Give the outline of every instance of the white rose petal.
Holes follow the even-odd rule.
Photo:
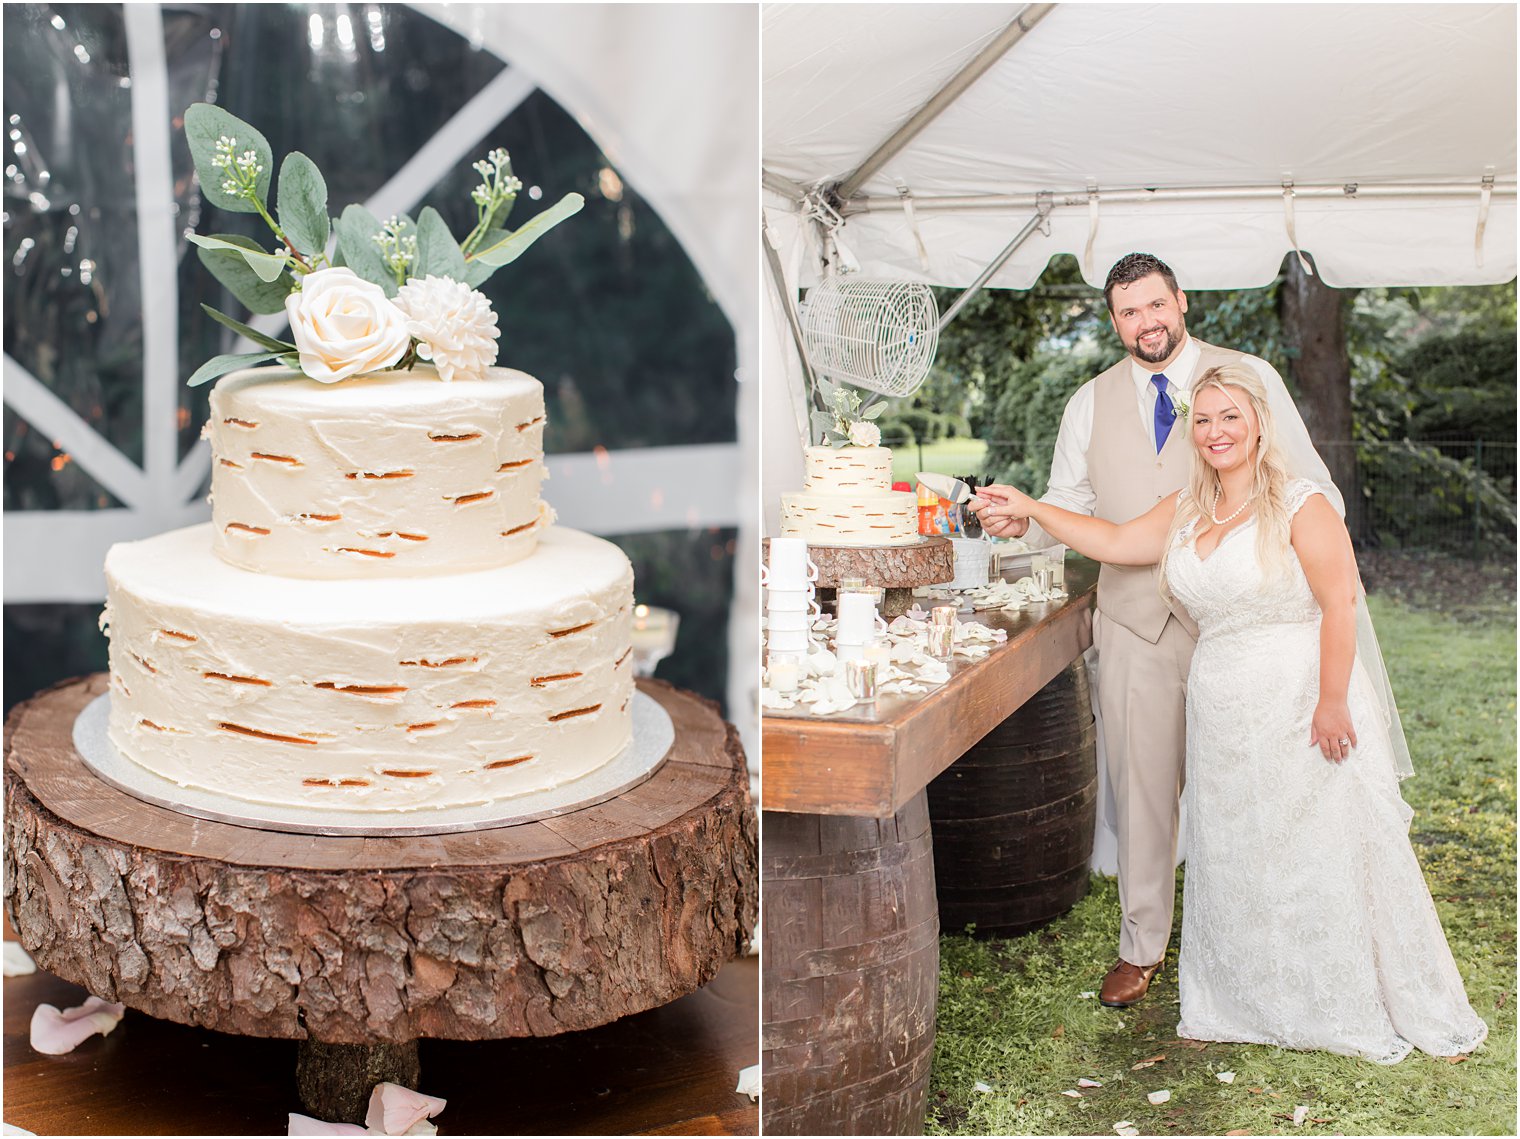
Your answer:
[[[1170,1090],[1161,1090],[1155,1092],[1149,1093],[1147,1098],[1152,1105],[1160,1105],[1169,1101],[1171,1097]]]
[[[82,1005],[62,1011],[50,1004],[41,1004],[35,1009],[30,1025],[30,1044],[35,1051],[49,1055],[63,1055],[71,1051],[90,1036],[98,1033],[103,1036],[112,1032],[124,1015],[123,1004],[106,1002],[91,995]]]
[[[29,975],[37,972],[35,963],[19,942],[3,942],[3,976],[16,976]]]
[[[974,1090],[981,1093],[989,1093],[993,1090],[990,1085],[982,1081],[976,1081],[974,1084]]]
[[[303,278],[300,289],[286,297],[285,307],[303,373],[317,381],[331,384],[354,375],[385,369],[399,362],[411,344],[404,314],[386,297],[382,287],[364,280],[345,267],[316,270]]]
[[[1294,1108],[1293,1117],[1293,1125],[1297,1127],[1303,1124],[1308,1115],[1309,1109],[1307,1105],[1299,1105]]]
[[[1081,1078],[1078,1082],[1079,1088],[1098,1088],[1103,1086],[1101,1082],[1087,1078]]]
[[[1224,1071],[1216,1073],[1216,1079],[1220,1082],[1227,1084],[1232,1084],[1237,1074],[1232,1071]]]
[[[406,315],[408,333],[421,341],[417,356],[434,362],[443,381],[483,379],[486,371],[497,360],[499,331],[496,316],[485,296],[462,282],[430,275],[423,279],[411,279],[399,290],[395,305]]]
[[[379,1084],[373,1089],[366,1116],[366,1127],[381,1134],[398,1135],[410,1133],[410,1129],[441,1112],[447,1104],[445,1100],[416,1092],[396,1084],[387,1082]]]

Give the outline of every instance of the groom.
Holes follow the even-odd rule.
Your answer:
[[[1107,773],[1116,805],[1121,923],[1118,961],[1101,984],[1100,1001],[1108,1007],[1126,1007],[1142,999],[1163,961],[1173,921],[1177,828],[1185,749],[1184,701],[1186,680],[1197,632],[1185,609],[1160,595],[1156,568],[1104,565],[1100,569],[1093,637],[1099,656],[1097,698],[1104,729]],[[1189,304],[1171,269],[1151,254],[1135,253],[1123,257],[1110,271],[1103,290],[1111,322],[1129,355],[1083,386],[1068,401],[1059,430],[1045,502],[1119,523],[1135,518],[1186,484],[1192,441],[1188,423],[1176,424],[1177,407],[1197,377],[1212,367],[1234,362],[1249,365],[1266,384],[1282,437],[1299,475],[1320,484],[1343,514],[1342,502],[1278,373],[1264,360],[1190,338],[1184,320]],[[978,512],[985,530],[997,537],[1025,537],[1031,522],[999,515],[997,504],[984,501]],[[1035,525],[1035,545],[1051,542]]]

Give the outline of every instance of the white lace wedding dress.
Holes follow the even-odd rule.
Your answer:
[[[1359,743],[1342,765],[1331,764],[1310,741],[1312,714],[1318,700],[1320,611],[1291,547],[1285,574],[1266,582],[1256,555],[1256,526],[1249,520],[1200,559],[1188,528],[1167,563],[1169,585],[1201,629],[1188,684],[1185,800],[1192,826],[1186,862],[1179,972],[1181,995],[1180,1037],[1318,1049],[1396,1064],[1414,1047],[1440,1056],[1469,1052],[1489,1030],[1470,1007],[1407,833],[1411,812],[1400,796],[1386,729],[1374,708],[1372,687],[1359,661],[1353,671],[1348,700]],[[1289,505],[1295,513],[1317,488],[1302,480],[1289,486]]]

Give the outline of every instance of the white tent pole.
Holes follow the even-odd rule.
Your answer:
[[[788,323],[810,392],[816,388],[815,376],[807,351],[803,332],[793,297],[785,282],[785,278],[779,257],[771,241],[769,230],[762,210],[761,222],[762,226],[761,243],[770,277],[776,290]]]
[[[937,328],[941,332],[1030,236],[1045,224],[1051,211],[1049,196],[1041,196],[1036,213],[978,277],[966,287],[940,318]]]
[[[807,193],[806,189],[798,183],[782,175],[766,170],[762,170],[762,182],[763,188],[768,189],[798,204],[805,200]]]
[[[928,125],[1004,55],[1056,5],[1052,4],[1032,4],[1024,7],[1007,26],[895,131],[853,172],[838,185],[836,192],[839,201],[848,202],[866,181]]]
[[[1473,197],[1480,189],[1479,181],[1468,184],[1391,184],[1368,186],[1358,184],[1310,186],[1294,184],[1294,193],[1297,198],[1392,199],[1461,199]],[[1282,185],[1269,186],[1134,189],[1100,191],[1099,197],[1105,204],[1166,201],[1242,200],[1257,199],[1281,202]],[[988,209],[1035,209],[1042,194],[1006,195],[914,196],[915,211],[955,212]],[[860,213],[900,212],[902,206],[896,197],[861,197],[849,202],[842,212],[847,216]],[[1089,208],[1089,189],[1058,192],[1049,195],[1053,206]],[[1493,185],[1494,196],[1516,196],[1515,183]]]

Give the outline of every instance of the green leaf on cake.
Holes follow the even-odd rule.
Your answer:
[[[556,225],[579,212],[584,207],[584,198],[575,192],[562,198],[559,202],[536,216],[519,229],[489,243],[483,240],[471,259],[472,266],[481,263],[493,271],[514,261],[535,242]]]
[[[862,414],[862,419],[869,421],[879,418],[888,408],[888,404],[884,402],[880,402],[866,409]]]
[[[253,127],[220,107],[205,103],[194,103],[186,110],[184,119],[186,136],[204,197],[214,206],[231,212],[256,213],[258,208],[249,200],[224,190],[227,171],[212,164],[217,154],[217,141],[224,136],[235,140],[234,148],[238,155],[250,150],[254,152],[257,164],[263,168],[257,176],[255,187],[260,202],[266,202],[273,164],[272,151],[265,137]]]
[[[191,242],[204,249],[230,250],[239,255],[262,283],[268,284],[274,282],[286,269],[289,263],[289,256],[286,252],[269,253],[252,242],[244,246],[226,238],[204,236],[191,233],[187,236]]]
[[[381,231],[381,222],[362,205],[353,204],[345,208],[338,222],[338,249],[345,265],[361,278],[381,286],[388,297],[394,298],[398,290],[396,280],[386,265],[380,250],[373,240]]]
[[[460,282],[466,281],[466,267],[464,255],[445,222],[435,209],[427,207],[421,211],[417,225],[417,258],[408,271],[408,276],[420,279],[430,275],[449,278]]]
[[[283,312],[285,299],[296,287],[294,278],[288,273],[282,273],[268,281],[261,279],[249,262],[248,254],[270,256],[253,239],[239,235],[224,234],[197,240],[199,259],[219,282],[253,313],[270,314]]]
[[[198,368],[188,381],[188,386],[195,387],[233,371],[275,359],[277,354],[273,352],[250,353],[217,355]]]
[[[212,319],[243,336],[274,354],[295,351],[296,345],[267,335],[202,303],[202,308]]]
[[[309,255],[319,254],[325,249],[330,233],[327,209],[327,188],[321,173],[311,159],[299,152],[293,152],[285,158],[280,170],[278,187],[277,218],[286,236],[299,252]]]
[[[497,266],[486,264],[472,257],[467,258],[464,281],[472,288],[476,288],[487,280],[495,273]],[[504,229],[490,229],[483,234],[478,244],[480,248],[488,248],[503,241],[511,236],[511,232]]]

